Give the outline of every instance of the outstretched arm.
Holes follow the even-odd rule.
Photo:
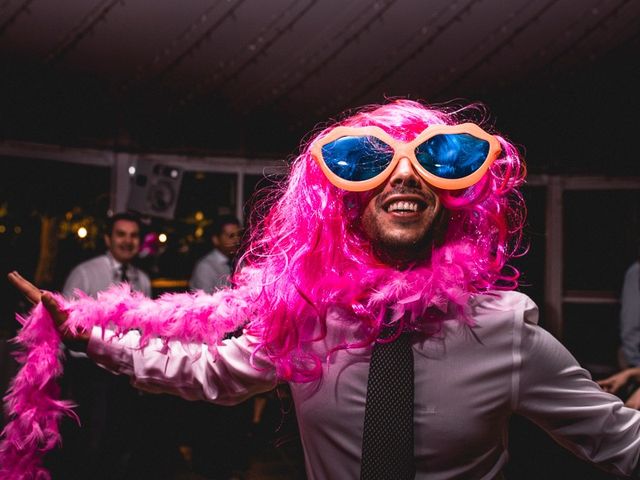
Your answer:
[[[617,475],[637,475],[640,468],[638,457],[640,453],[640,412],[624,407],[619,399],[603,391],[591,380],[590,376],[561,344],[543,329],[524,324],[522,334],[522,357],[517,394],[516,411],[526,416],[544,429],[559,443],[580,457],[588,460]]]
[[[190,400],[202,400],[224,405],[231,405],[239,403],[254,395],[273,389],[277,382],[274,365],[265,354],[259,351],[254,354],[256,339],[248,334],[225,340],[214,349],[205,344],[187,343],[175,340],[165,341],[159,338],[151,338],[146,346],[140,347],[141,339],[139,332],[133,330],[123,335],[114,335],[112,331],[95,328],[92,333],[87,352],[90,358],[104,368],[114,373],[128,375],[136,388],[153,393],[168,393]]]
[[[227,404],[235,403],[255,394],[275,387],[275,367],[262,351],[254,352],[259,339],[247,335],[223,342],[224,333],[238,329],[239,323],[247,319],[251,308],[247,290],[220,291],[214,296],[202,294],[176,294],[164,296],[155,301],[132,293],[125,288],[116,288],[100,293],[97,300],[87,297],[68,302],[60,298],[60,303],[49,292],[42,292],[15,271],[8,278],[32,303],[42,302],[65,341],[82,342],[91,358],[100,365],[114,373],[129,375],[136,387],[149,391],[171,393],[193,400],[198,399]]]
[[[138,293],[132,293],[126,285],[99,294],[98,299],[84,297],[71,301],[40,290],[16,272],[11,272],[7,279],[35,306],[28,318],[18,318],[24,325],[16,339],[25,352],[17,358],[23,365],[14,380],[5,400],[9,420],[3,432],[4,437],[0,445],[0,478],[36,478],[47,476],[41,465],[41,455],[59,443],[58,421],[63,414],[74,416],[69,402],[59,400],[55,380],[62,372],[59,350],[61,337],[66,341],[79,341],[89,345],[88,353],[95,360],[114,371],[132,375],[134,384],[148,390],[170,392],[190,398],[203,398],[222,403],[231,403],[246,396],[272,388],[276,381],[275,368],[266,355],[254,354],[253,342],[247,339],[222,342],[225,332],[237,330],[240,323],[251,317],[253,309],[252,293],[249,288],[221,291],[212,296],[200,293],[167,295],[153,301]],[[89,333],[94,333],[89,343]]]

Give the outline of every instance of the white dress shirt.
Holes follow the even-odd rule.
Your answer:
[[[112,285],[121,283],[121,263],[116,260],[109,252],[93,258],[81,263],[74,268],[66,279],[62,292],[65,297],[70,298],[75,297],[75,290],[77,289],[95,298],[98,292],[106,290]],[[151,297],[151,285],[149,277],[141,270],[132,265],[128,265],[126,273],[128,278],[128,282],[131,286],[133,290],[141,292],[146,296]]]
[[[512,413],[519,413],[534,421],[566,448],[616,474],[631,474],[636,467],[640,450],[640,412],[624,407],[619,399],[602,391],[561,344],[537,325],[537,307],[527,296],[516,292],[499,292],[476,297],[470,306],[475,327],[464,326],[453,317],[444,322],[440,335],[414,339],[415,395],[414,416],[416,479],[442,480],[457,479],[493,479],[499,477],[507,461],[507,423]],[[157,338],[144,349],[139,348],[139,332],[131,331],[121,337],[108,339],[113,334],[94,328],[88,348],[89,356],[109,370],[130,375],[135,386],[149,391],[174,393],[188,399],[202,399],[222,404],[232,404],[273,387],[277,380],[274,366],[262,351],[250,360],[255,340],[247,335],[226,340],[213,358],[206,346],[171,341],[167,350]],[[371,347],[354,350],[341,350],[331,355],[318,383],[291,383],[309,479],[358,479],[359,475],[366,393]],[[326,338],[314,346],[319,354],[342,341],[357,338],[358,320],[344,310],[335,307],[327,314],[328,332]]]
[[[217,249],[213,249],[212,251],[197,262],[189,282],[189,286],[191,290],[202,290],[208,293],[211,293],[216,290],[224,287],[230,285],[229,279],[231,272],[230,259]]]

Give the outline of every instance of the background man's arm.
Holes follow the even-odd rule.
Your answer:
[[[640,366],[640,269],[636,264],[630,268],[626,271],[622,292],[620,321],[622,350],[626,360],[630,366]]]

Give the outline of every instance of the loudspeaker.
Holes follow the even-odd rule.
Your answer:
[[[180,190],[183,172],[180,168],[163,164],[152,159],[142,158],[137,161],[136,170],[132,175],[127,208],[140,214],[169,219],[173,218]]]

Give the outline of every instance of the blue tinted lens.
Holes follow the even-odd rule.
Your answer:
[[[436,135],[418,146],[415,153],[419,162],[427,171],[441,178],[456,179],[465,177],[476,171],[486,160],[489,150],[489,142],[465,133],[457,134],[442,134]]]
[[[325,163],[332,172],[343,179],[351,181],[361,181],[373,178],[381,173],[390,163],[394,154],[392,148],[381,140],[372,136],[345,136],[323,146],[322,153]]]

